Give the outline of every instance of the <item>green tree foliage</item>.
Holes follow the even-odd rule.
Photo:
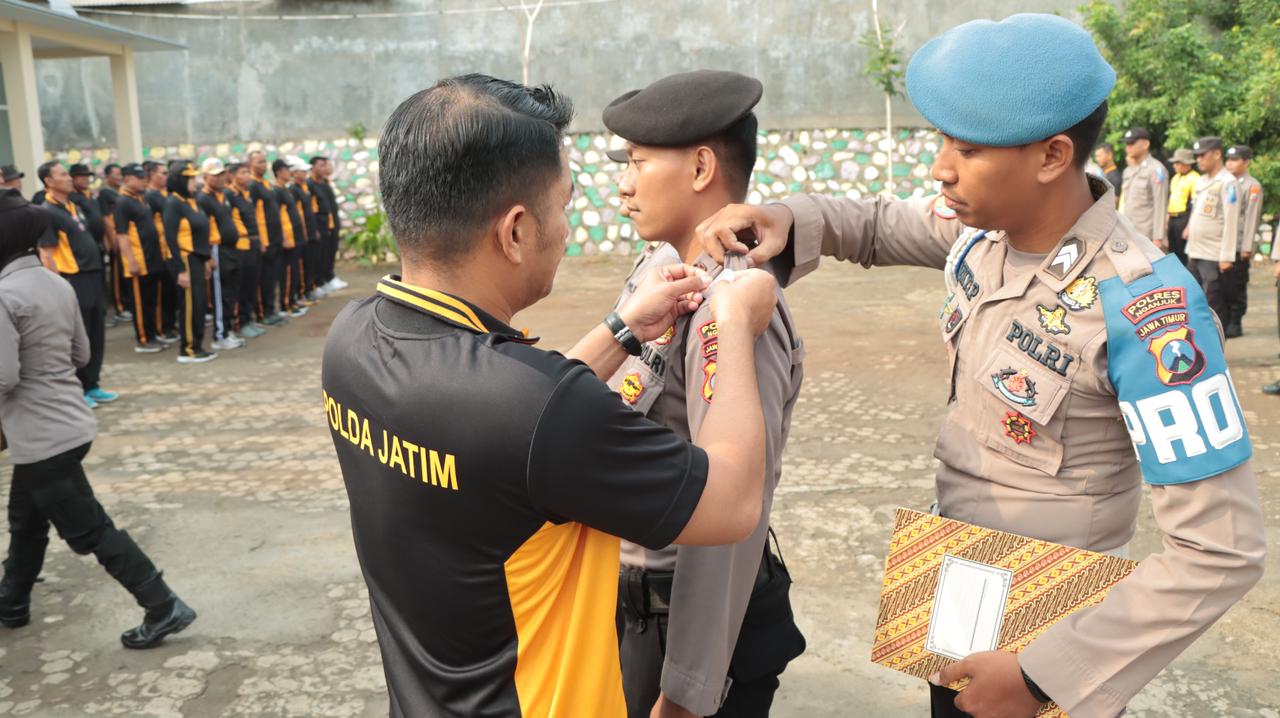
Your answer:
[[[1264,185],[1266,212],[1280,211],[1280,0],[1126,0],[1121,4],[1108,0],[1092,0],[1081,8],[1086,23],[1119,77],[1111,99],[1105,137],[1117,146],[1124,131],[1132,125],[1148,127],[1161,157],[1180,147],[1188,147],[1200,136],[1219,135],[1227,145],[1246,144],[1255,150],[1250,172]]]

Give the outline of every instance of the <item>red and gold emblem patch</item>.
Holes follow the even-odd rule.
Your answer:
[[[703,324],[697,329],[700,339],[704,344],[718,336],[718,328],[717,324],[714,320]]]
[[[1032,422],[1027,417],[1016,411],[1007,412],[1002,422],[1006,435],[1014,440],[1016,444],[1031,444],[1032,440],[1037,434],[1033,427]]]
[[[713,359],[704,363],[704,373],[705,377],[702,389],[703,400],[711,404],[714,395],[716,366],[717,362]]]
[[[718,339],[714,339],[703,345],[702,352],[705,359],[713,360],[717,357],[718,349]]]
[[[623,400],[629,404],[634,405],[643,393],[645,387],[638,372],[630,372],[623,377],[618,390]]]
[[[664,346],[670,343],[674,335],[675,327],[673,324],[658,338],[654,340],[654,343],[659,346]]]

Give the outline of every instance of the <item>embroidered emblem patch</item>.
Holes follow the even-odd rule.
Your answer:
[[[1156,336],[1148,346],[1148,350],[1156,359],[1156,372],[1159,379],[1164,385],[1176,385],[1190,383],[1196,379],[1205,368],[1206,360],[1204,354],[1193,342],[1194,331],[1185,324]]]
[[[701,340],[704,344],[714,338],[718,337],[718,327],[716,322],[712,320],[698,327],[697,331]]]
[[[718,347],[718,339],[714,339],[703,345],[702,353],[705,359],[714,359],[717,357]]]
[[[1080,276],[1057,295],[1064,306],[1074,311],[1081,311],[1092,307],[1098,298],[1097,282],[1095,277],[1089,276]]]
[[[996,372],[991,376],[993,383],[1002,396],[1011,402],[1018,405],[1028,407],[1036,405],[1035,397],[1037,392],[1034,380],[1029,377],[1025,369],[1006,368]]]
[[[702,395],[705,402],[711,403],[713,398],[715,386],[716,360],[709,360],[704,366],[704,373],[705,377],[702,389]]]
[[[670,343],[674,335],[675,328],[673,324],[658,338],[654,340],[654,343],[659,346],[664,346]]]
[[[943,328],[943,334],[949,334],[953,331],[963,318],[963,312],[958,308],[958,304],[955,300],[955,294],[950,294],[939,315],[940,320],[946,319]]]
[[[634,405],[643,393],[645,388],[638,372],[630,372],[624,376],[619,386],[619,393],[623,399],[629,404]]]
[[[1005,418],[1001,422],[1005,430],[1005,435],[1013,439],[1016,444],[1031,444],[1033,439],[1037,434],[1030,420],[1018,411],[1006,412]]]
[[[955,219],[957,215],[955,211],[946,205],[945,198],[939,194],[934,200],[932,208],[933,214],[940,219],[949,220]]]
[[[1151,291],[1136,298],[1123,307],[1123,314],[1133,324],[1138,324],[1151,315],[1157,312],[1172,308],[1186,308],[1185,290],[1181,287],[1168,287]]]
[[[1069,325],[1066,322],[1066,311],[1064,307],[1058,306],[1051,310],[1043,305],[1037,305],[1040,324],[1044,330],[1053,335],[1062,335],[1069,334],[1071,330]]]
[[[1176,311],[1168,314],[1158,316],[1150,320],[1138,327],[1136,334],[1139,339],[1144,341],[1157,332],[1171,326],[1188,323],[1189,314],[1184,311]]]

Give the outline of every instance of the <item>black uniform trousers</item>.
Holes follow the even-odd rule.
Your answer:
[[[300,293],[302,264],[301,260],[303,247],[295,245],[294,247],[283,249],[278,268],[277,278],[281,294],[280,306],[283,311],[289,311],[295,308]]]
[[[77,369],[77,375],[85,392],[98,388],[105,351],[105,322],[106,302],[102,270],[95,270],[68,275],[63,275],[71,285],[76,295],[89,342],[90,354],[89,363],[84,367]]]
[[[276,305],[276,294],[279,283],[279,278],[283,273],[283,248],[279,245],[269,245],[266,251],[262,256],[260,275],[259,308],[260,315],[265,318],[277,314],[279,310]]]
[[[321,283],[322,253],[324,241],[321,237],[307,243],[304,247],[304,252],[302,262],[303,275],[304,279],[302,289],[304,295],[312,291]]]
[[[205,276],[206,258],[195,254],[187,254],[184,258],[189,274],[190,280],[187,287],[180,287],[179,300],[179,320],[180,350],[183,355],[195,357],[204,351],[205,312],[208,302],[208,286]]]
[[[130,285],[130,280],[124,276],[123,264],[118,247],[112,247],[109,252],[111,270],[110,275],[111,295],[115,311],[119,314],[125,311],[134,312],[134,303]]]
[[[229,245],[219,245],[216,250],[218,259],[217,278],[215,285],[215,294],[213,298],[215,323],[214,330],[215,339],[224,339],[235,329],[234,318],[240,295],[242,252]]]
[[[780,560],[767,552],[749,602],[730,666],[729,677],[732,682],[715,718],[766,718],[769,714],[773,698],[780,684],[779,678],[790,661],[804,652],[805,640],[795,623],[789,599],[790,577]],[[668,610],[673,573],[622,567],[619,578],[619,606],[617,616],[622,680],[629,718],[647,718],[658,698],[667,642]]]
[[[335,271],[336,257],[339,247],[339,229],[335,219],[335,226],[325,231],[325,239],[322,246],[323,271],[320,278],[321,283],[326,283],[335,278]]]
[[[1223,279],[1227,317],[1223,323],[1240,325],[1248,309],[1248,284],[1250,276],[1251,259],[1238,259],[1232,268]]]
[[[178,316],[179,288],[176,282],[176,276],[166,268],[162,268],[157,274],[159,305],[158,319],[161,333],[166,336],[172,336],[177,334],[178,326]]]
[[[1215,312],[1224,328],[1229,322],[1229,311],[1227,301],[1227,295],[1224,284],[1232,280],[1227,276],[1234,268],[1226,272],[1222,272],[1217,261],[1191,258],[1189,261],[1188,270],[1201,288],[1211,309]]]
[[[250,242],[250,248],[239,252],[240,263],[238,303],[235,314],[237,328],[241,328],[246,324],[263,318],[259,311],[259,305],[258,301],[261,283],[260,274],[262,262],[262,255],[259,241],[253,238]]]
[[[14,465],[7,510],[10,539],[8,554],[3,563],[6,582],[15,582],[22,589],[29,590],[42,569],[51,524],[72,550],[81,555],[94,554],[106,571],[126,588],[132,590],[146,583],[158,574],[156,567],[125,531],[118,529],[95,497],[82,466],[82,461],[89,451],[91,442],[36,463]]]
[[[1171,254],[1175,254],[1185,267],[1188,263],[1188,258],[1185,252],[1186,241],[1183,237],[1183,233],[1188,224],[1190,216],[1189,211],[1176,215],[1170,216],[1167,227],[1167,236]]]
[[[154,344],[158,336],[158,322],[159,280],[157,274],[148,274],[125,279],[127,289],[124,293],[131,298],[134,317],[133,324],[137,345],[146,346]]]

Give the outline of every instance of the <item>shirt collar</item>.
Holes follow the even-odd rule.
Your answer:
[[[448,324],[479,334],[495,333],[518,342],[532,345],[538,341],[538,337],[532,337],[507,325],[478,307],[458,297],[434,290],[404,283],[398,275],[387,275],[380,280],[377,289],[379,295],[402,306],[428,314]]]
[[[1039,279],[1059,292],[1076,279],[1089,264],[1116,227],[1118,220],[1113,189],[1108,181],[1088,175],[1088,180],[1095,202],[1077,221],[1061,240],[1047,255],[1046,259],[1037,272]]]
[[[10,261],[0,272],[0,279],[20,270],[43,266],[40,261],[39,257],[35,255],[28,255]]]

